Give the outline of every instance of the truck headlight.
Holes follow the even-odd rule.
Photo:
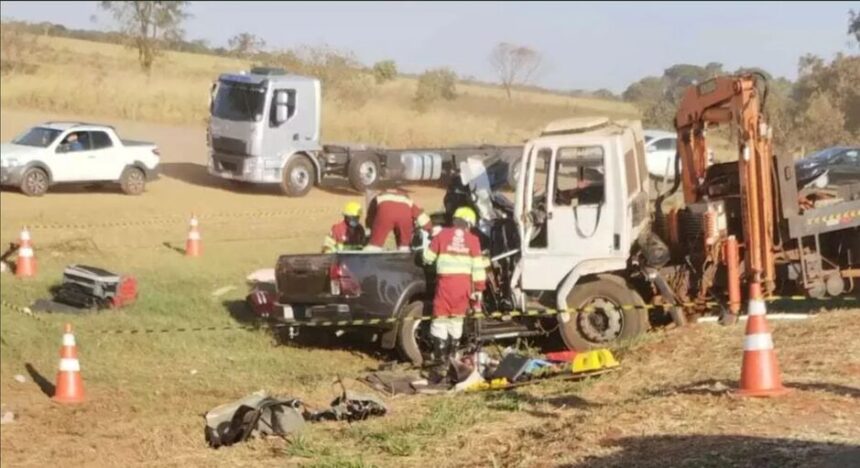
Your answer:
[[[256,169],[257,163],[255,159],[247,159],[244,163],[244,173],[247,174],[253,173]]]

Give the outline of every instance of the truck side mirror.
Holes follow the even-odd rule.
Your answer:
[[[275,121],[277,124],[281,124],[287,121],[288,117],[288,94],[284,91],[277,91],[275,95]]]

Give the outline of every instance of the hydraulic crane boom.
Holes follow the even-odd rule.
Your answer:
[[[730,124],[737,130],[739,155],[738,170],[744,239],[746,271],[751,282],[764,284],[766,291],[772,291],[774,286],[775,269],[773,248],[774,208],[771,176],[773,156],[771,133],[762,111],[767,96],[766,83],[763,92],[759,88],[759,82],[764,78],[757,75],[717,77],[686,90],[677,113],[675,123],[678,136],[678,150],[682,164],[681,175],[685,204],[701,202],[709,196],[703,188],[707,167],[706,133],[709,128],[723,124]]]

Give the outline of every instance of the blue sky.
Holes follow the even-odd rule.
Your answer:
[[[386,3],[376,2],[191,2],[191,17],[185,26],[187,39],[205,39],[214,45],[222,45],[234,34],[248,31],[261,37],[272,47],[289,47],[301,44],[322,44],[352,50],[364,64],[383,59],[394,59],[402,71],[417,72],[436,66],[451,66],[458,74],[493,79],[487,56],[496,42],[505,41],[529,46],[542,52],[546,63],[537,84],[560,89],[589,89],[608,88],[617,92],[644,75],[658,75],[671,64],[721,62],[730,70],[742,66],[760,66],[775,74],[794,79],[799,56],[812,53],[830,58],[837,52],[858,53],[859,47],[850,45],[847,33],[847,11],[860,9],[860,2],[619,2],[615,3],[497,2]],[[113,26],[110,16],[99,10],[97,2],[5,2],[0,2],[2,17],[33,21],[49,21],[77,28],[106,29]]]

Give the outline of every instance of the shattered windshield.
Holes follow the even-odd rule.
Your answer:
[[[218,86],[218,90],[215,99],[212,113],[214,117],[236,121],[261,121],[263,113],[265,89],[258,85],[221,81]]]
[[[35,127],[18,137],[12,141],[13,144],[46,148],[63,132],[61,130],[39,127]]]

